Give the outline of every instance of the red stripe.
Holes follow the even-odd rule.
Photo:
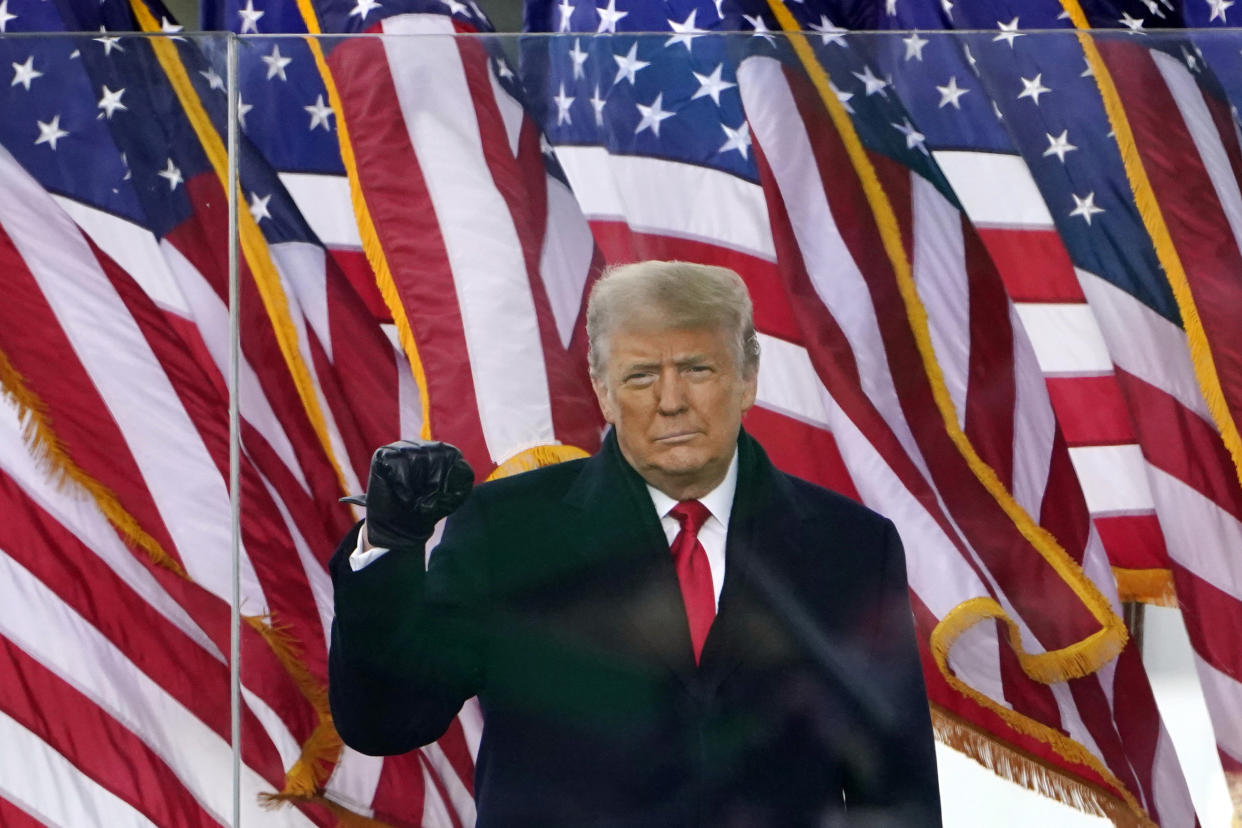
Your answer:
[[[862,499],[856,488],[841,456],[836,441],[831,432],[757,405],[750,410],[744,420],[744,426],[762,445],[777,467],[788,473],[845,495],[861,503]]]
[[[435,768],[420,751],[418,755],[424,768],[431,780],[432,784],[440,798],[448,815],[453,828],[462,828],[462,823],[460,817],[449,796],[443,780]]]
[[[82,470],[115,493],[129,514],[170,556],[179,561],[177,551],[120,430],[79,359],[42,292],[5,230],[0,226],[0,272],[5,273],[5,299],[0,304],[0,348],[24,379],[28,388],[45,403],[60,445]]]
[[[475,469],[490,469],[493,465],[478,418],[478,405],[470,372],[460,369],[470,363],[450,264],[433,206],[403,118],[393,116],[401,111],[381,41],[355,38],[336,47],[328,59],[339,88],[354,145],[358,175],[401,302],[410,321],[426,377],[432,435],[457,445]]]
[[[48,828],[44,824],[15,804],[0,796],[0,824],[8,828]]]
[[[397,756],[385,757],[372,801],[372,805],[375,818],[396,828],[420,828],[425,807],[426,790],[419,751],[413,751]]]
[[[1158,517],[1154,512],[1136,515],[1106,516],[1093,517],[1093,521],[1112,565],[1132,569],[1159,569],[1168,568],[1170,563]]]
[[[1057,539],[1070,557],[1078,564],[1082,564],[1090,530],[1090,515],[1063,436],[1058,431],[1054,436],[1049,456],[1048,476],[1045,484],[1044,497],[1038,517],[1039,523]]]
[[[331,257],[337,264],[353,290],[377,322],[392,323],[392,316],[384,301],[375,281],[375,277],[365,253],[361,250],[338,248],[328,248]]]
[[[1103,376],[1080,377],[1047,377],[1046,382],[1056,418],[1070,446],[1114,445],[1135,442],[1134,426],[1116,376],[1108,374]]]
[[[1023,670],[1009,642],[1007,625],[998,620],[993,623],[998,644],[998,660],[1005,701],[1008,701],[1014,711],[1058,730],[1064,730],[1059,708],[1052,690],[1046,685],[1031,680]]]
[[[1196,653],[1215,668],[1236,681],[1242,682],[1242,654],[1237,643],[1242,640],[1242,602],[1175,562],[1172,567],[1179,604],[1189,637]]]
[[[892,269],[872,218],[870,205],[850,173],[851,163],[834,129],[825,119],[821,102],[810,85],[795,77],[790,82],[822,179],[834,183],[825,190],[838,227],[868,287],[902,410],[929,465],[937,489],[980,559],[1045,646],[1052,649],[1081,640],[1098,631],[1100,625],[1056,571],[1032,551],[1030,545],[975,476],[947,434],[913,338]],[[891,164],[886,158],[872,158],[878,171]],[[822,359],[816,363],[822,377],[827,369]],[[786,252],[778,247],[779,258],[784,260]],[[972,343],[973,347],[985,347],[984,343]],[[794,301],[796,313],[803,309]],[[891,181],[898,176],[881,176]]]
[[[1014,413],[1017,400],[1014,355],[1014,331],[1011,324],[1011,305],[988,252],[964,215],[960,224],[965,253],[964,267],[968,285],[970,355],[964,431],[980,457],[992,467],[1007,489],[1013,489],[1014,445]],[[1027,405],[1037,405],[1042,401],[1027,401]]]
[[[443,735],[435,743],[441,748],[457,776],[459,781],[472,796],[474,792],[474,762],[469,750],[460,718],[454,718]]]
[[[0,708],[78,768],[82,773],[150,819],[155,825],[180,826],[218,826],[217,820],[201,807],[172,769],[145,742],[85,696],[8,641],[0,637],[0,671],[9,679],[0,684]],[[227,709],[227,682],[218,687]],[[152,734],[152,738],[170,737],[172,733]]]
[[[149,604],[95,554],[23,492],[8,476],[0,473],[0,501],[4,514],[22,517],[0,521],[0,548],[91,624],[140,669],[222,739],[230,739],[229,666],[208,653]],[[266,646],[251,633],[246,652],[246,686],[277,711],[296,738],[306,739],[314,725],[313,713]],[[274,785],[281,786],[284,772],[280,759],[261,725],[248,710],[243,711],[243,746],[247,762]],[[215,643],[228,651],[228,606],[213,600],[215,625],[199,623],[209,635],[215,626]],[[181,581],[189,591],[204,592],[200,587]]]
[[[1060,303],[1083,303],[1085,299],[1065,247],[1056,231],[1051,228],[1044,230],[978,226],[978,233],[996,265],[1010,298],[1017,302]]]
[[[275,623],[286,628],[303,647],[305,660],[318,677],[326,677],[326,642],[310,586],[291,539],[252,461],[244,460],[241,475],[243,511],[241,526],[243,543],[260,582]],[[186,357],[175,334],[166,323],[164,314],[121,268],[100,252],[95,252],[103,271],[164,371],[187,417],[191,420],[222,478],[227,478],[229,463],[228,399],[220,397],[212,380],[204,376],[200,366]],[[304,528],[309,540],[326,548],[336,537],[310,535],[311,525]],[[346,526],[337,527],[343,535]],[[331,498],[319,502],[334,503]]]
[[[1156,702],[1138,648],[1133,644],[1128,644],[1117,659],[1113,685],[1113,712],[1124,753],[1135,772],[1144,791],[1154,791],[1154,777],[1157,745],[1162,726]],[[1148,807],[1155,824],[1161,824],[1161,816],[1156,801],[1148,801]]]
[[[1242,422],[1242,333],[1237,322],[1237,308],[1242,307],[1242,283],[1236,276],[1242,272],[1242,257],[1209,176],[1183,121],[1169,114],[1178,112],[1171,93],[1146,49],[1136,51],[1130,44],[1100,43],[1101,52],[1109,63],[1125,70],[1113,72],[1145,169],[1186,272],[1202,326],[1210,344],[1214,366],[1234,422]]]
[[[1242,521],[1242,495],[1231,460],[1213,426],[1161,389],[1117,368],[1116,375],[1135,419],[1145,458],[1153,465],[1188,485],[1237,519]]]

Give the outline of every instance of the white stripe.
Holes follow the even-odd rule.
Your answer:
[[[525,112],[520,102],[515,99],[500,83],[494,70],[489,66],[488,76],[495,102],[500,113],[508,140],[511,153],[516,159],[519,151],[521,131],[525,117]]]
[[[446,803],[434,783],[432,774],[426,763],[420,762],[420,766],[423,775],[424,807],[422,818],[419,824],[424,828],[451,828],[454,824]]]
[[[758,337],[762,355],[758,376],[757,405],[786,415],[798,420],[828,429],[828,414],[824,403],[822,386],[805,348],[759,332]]]
[[[408,360],[403,350],[395,325],[391,323],[383,323],[379,326],[394,348],[397,372],[397,392],[399,408],[399,437],[406,439],[416,439],[421,432],[422,422],[422,397]]]
[[[13,803],[48,826],[105,826],[121,828],[157,827],[150,819],[113,793],[88,777],[60,753],[7,714],[0,712],[0,743],[5,747],[0,752],[0,797]]]
[[[499,462],[528,447],[555,440],[539,328],[521,244],[509,209],[490,176],[474,110],[468,104],[470,93],[457,44],[452,37],[389,37],[383,41],[402,115],[436,214],[454,281],[477,398],[480,422],[492,459]],[[453,34],[452,20],[439,15],[404,15],[384,20],[384,32],[392,34]]]
[[[1131,295],[1105,280],[1087,271],[1075,268],[1080,284],[1114,361],[1119,368],[1166,392],[1210,424],[1211,419],[1196,380],[1185,332]]]
[[[942,150],[932,153],[967,214],[976,226],[1035,228],[1053,228],[1053,221],[1035,181],[1021,156],[1010,154]]]
[[[1057,704],[1061,722],[1061,729],[1073,740],[1079,744],[1104,765],[1108,766],[1099,747],[1083,720],[1067,683],[1062,681],[1047,685]],[[1100,725],[1116,726],[1111,721]]]
[[[374,813],[372,805],[381,775],[383,771],[384,757],[364,755],[344,745],[340,756],[326,785],[326,795],[328,799],[366,817],[372,817]]]
[[[1211,114],[1203,98],[1197,81],[1180,61],[1168,54],[1153,50],[1148,53],[1165,80],[1212,184],[1220,206],[1231,229],[1235,247],[1242,248],[1242,199],[1232,167]]]
[[[1082,303],[1015,303],[1016,310],[1033,348],[1040,367],[1045,374],[1094,375],[1112,373],[1113,363],[1091,308]]]
[[[913,222],[913,275],[921,301],[926,310],[933,349],[955,409],[959,426],[964,426],[971,350],[970,297],[960,212],[948,203],[934,186],[920,175],[910,173]]]
[[[594,240],[589,226],[583,216],[573,195],[562,182],[550,176],[546,176],[547,210],[546,224],[540,260],[540,271],[554,317],[562,346],[568,347],[582,306],[582,299],[594,252]]]
[[[1158,733],[1152,770],[1152,793],[1156,810],[1159,816],[1159,824],[1165,828],[1189,828],[1196,825],[1196,812],[1184,775],[1168,732],[1162,721]]]
[[[1234,517],[1178,478],[1148,464],[1148,476],[1159,507],[1159,518],[1170,556],[1200,578],[1232,596],[1236,601],[1242,601],[1242,554],[1242,525]]]
[[[295,327],[298,352],[311,377],[311,389],[322,416],[327,439],[347,491],[358,492],[364,488],[358,480],[331,407],[328,403],[315,371],[307,325],[308,319],[316,328],[316,334],[331,360],[331,336],[328,329],[324,250],[308,243],[285,243],[271,247],[272,258],[288,305],[289,317]],[[310,306],[304,308],[301,302],[303,295],[310,300]]]
[[[483,715],[477,697],[473,697],[465,702],[458,714],[458,720],[462,727],[468,750],[473,761],[477,761],[478,750],[481,742],[483,722]]]
[[[323,563],[318,560],[276,489],[262,472],[256,468],[255,472],[270,496],[284,524],[295,549],[322,624],[324,642],[331,642],[331,624],[334,613],[333,591],[331,579]],[[363,491],[359,488],[353,491]],[[287,550],[280,550],[287,554]]]
[[[362,250],[362,243],[353,209],[348,178],[340,175],[280,172],[279,178],[318,239],[328,248]]]
[[[1013,453],[1013,478],[1012,493],[1019,506],[1038,521],[1046,491],[1057,424],[1048,395],[1047,386],[1041,372],[1032,346],[1026,336],[1015,306],[1011,302],[1009,309],[1013,346],[1013,367],[1015,387]],[[1071,493],[1057,493],[1068,498]]]
[[[123,580],[144,601],[197,644],[223,664],[226,657],[178,602],[168,594],[149,568],[120,540],[114,528],[105,519],[92,498],[76,486],[52,482],[24,444],[18,413],[6,396],[0,395],[0,466],[28,496]]]
[[[229,319],[227,305],[190,261],[173,245],[163,242],[161,249],[190,304],[191,317],[213,362],[224,378],[228,378],[229,340]],[[240,366],[239,403],[243,417],[269,444],[304,490],[309,494],[309,486],[290,440],[270,404],[256,373],[248,360],[243,357]]]
[[[87,236],[142,287],[143,291],[161,308],[185,317],[189,315],[187,302],[159,249],[159,241],[150,231],[125,219],[63,196],[53,196],[54,200],[65,209]]]
[[[120,430],[191,578],[225,600],[233,593],[228,568],[220,565],[220,552],[229,548],[229,499],[225,482],[152,350],[75,226],[38,184],[6,152],[0,151],[0,179],[8,191],[0,200],[0,221],[43,293],[57,320]],[[249,560],[244,557],[242,589],[250,612],[262,613],[267,603]]]
[[[1000,669],[999,652],[1001,647],[1010,647],[1007,639],[1002,643],[998,636],[996,624],[987,619],[970,627],[957,638],[948,654],[947,661],[954,674],[972,688],[1007,708],[1012,709],[1012,704],[1006,699]]]
[[[1140,471],[1146,464],[1139,446],[1135,444],[1070,447],[1070,458],[1077,474],[1089,510],[1092,514],[1127,513],[1152,510],[1156,507],[1146,476]]]
[[[420,749],[440,779],[447,793],[452,807],[464,824],[469,825],[475,821],[476,816],[474,798],[465,786],[456,769],[452,764],[438,743],[433,743]]]
[[[770,58],[749,58],[738,69],[739,88],[758,143],[763,146],[788,211],[789,219],[815,292],[844,332],[854,356],[863,391],[880,413],[918,468],[926,474],[927,466],[906,421],[888,365],[886,352],[870,292],[833,216],[811,145],[779,63]],[[823,170],[824,177],[855,175],[848,167],[839,171]]]
[[[636,231],[701,241],[743,252],[767,261],[776,260],[765,198],[760,186],[729,174],[706,167],[640,156],[611,155],[601,147],[558,146],[555,154],[565,172],[583,213],[591,220],[620,220]]]
[[[227,741],[219,737],[125,656],[117,647],[6,553],[0,552],[0,604],[7,608],[0,618],[0,633],[84,695],[151,748],[163,760],[207,811],[223,823],[233,808],[232,749]],[[260,807],[257,796],[271,787],[248,766],[243,766],[239,796],[246,825],[311,825],[310,821],[294,808],[275,812]],[[214,690],[223,695],[228,690],[223,684]]]

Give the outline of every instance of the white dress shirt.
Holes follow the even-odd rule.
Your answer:
[[[714,597],[718,609],[725,573],[725,550],[728,525],[737,484],[738,468],[736,449],[724,478],[717,487],[699,499],[711,514],[699,531],[698,538],[706,553],[712,577]],[[680,522],[669,513],[679,502],[654,487],[646,486],[670,547],[680,529]],[[375,546],[364,550],[360,531],[357,545],[349,558],[351,571],[358,571],[389,552],[388,548]],[[426,547],[430,550],[438,543],[442,520]]]

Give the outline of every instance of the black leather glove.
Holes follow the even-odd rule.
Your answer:
[[[373,453],[366,495],[342,498],[342,501],[366,506],[366,531],[369,544],[382,547],[422,546],[431,535],[437,522],[460,506],[470,494],[474,480],[474,473],[457,448],[449,443],[400,440],[381,447]]]

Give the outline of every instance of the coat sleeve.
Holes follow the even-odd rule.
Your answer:
[[[396,548],[355,573],[347,560],[357,543],[358,525],[345,536],[330,562],[335,608],[329,656],[329,699],[336,729],[346,744],[364,754],[395,755],[432,742],[444,733],[465,700],[478,693],[484,680],[483,659],[488,629],[483,522],[474,496],[450,518],[440,545],[435,549],[425,569],[423,548]]]
[[[870,727],[870,761],[859,763],[846,781],[845,797],[852,824],[937,826],[941,824],[939,789],[932,726],[910,605],[903,547],[893,523],[885,521],[886,531],[883,543],[883,566],[869,649],[868,691],[876,702]]]

